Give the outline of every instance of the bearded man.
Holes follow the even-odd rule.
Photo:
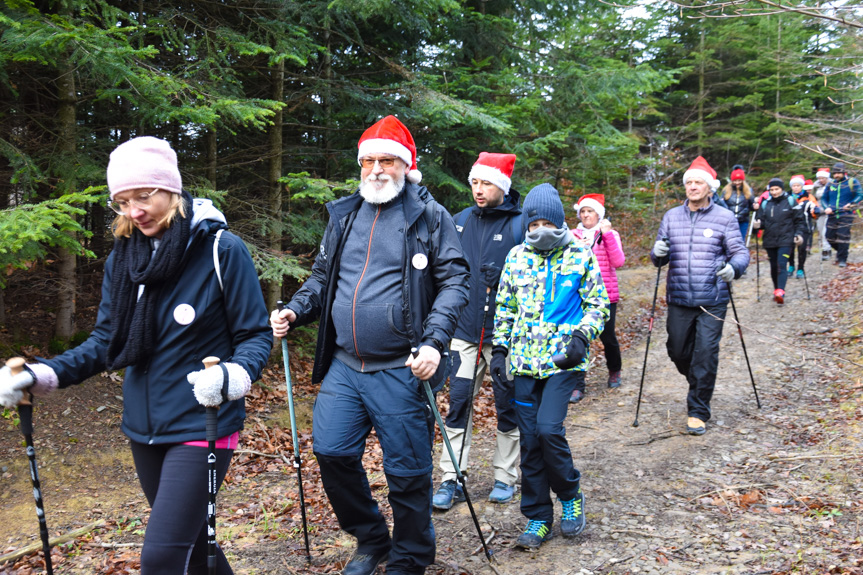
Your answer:
[[[357,539],[356,551],[342,573],[346,575],[371,575],[380,563],[388,560],[387,574],[422,574],[435,558],[434,531],[431,520],[433,416],[424,394],[421,379],[439,390],[447,376],[450,361],[441,359],[448,348],[460,314],[468,300],[469,269],[452,218],[419,183],[422,174],[416,169],[416,147],[409,131],[395,116],[387,116],[364,132],[357,147],[362,181],[359,192],[327,204],[330,219],[310,276],[283,311],[270,314],[274,335],[284,338],[289,328],[320,320],[312,382],[321,384],[313,414],[314,453],[320,466],[323,485],[342,528]],[[393,516],[392,537],[372,495],[362,461],[366,440],[373,426],[380,441]],[[411,348],[419,348],[415,358]]]

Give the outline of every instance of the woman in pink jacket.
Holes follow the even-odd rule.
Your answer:
[[[604,194],[588,194],[581,197],[575,207],[581,222],[573,232],[574,236],[591,246],[597,258],[610,301],[610,316],[600,336],[604,346],[607,365],[609,371],[608,384],[609,389],[619,387],[621,382],[621,359],[620,346],[615,333],[615,325],[616,309],[619,298],[618,282],[615,270],[625,264],[625,257],[618,232],[612,229],[610,221],[605,219]],[[584,383],[582,382],[581,389],[574,389],[569,403],[576,403],[584,397]]]

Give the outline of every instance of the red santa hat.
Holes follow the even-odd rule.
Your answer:
[[[830,178],[831,174],[828,168],[819,168],[816,174],[816,178],[820,178],[822,177],[826,178]]]
[[[492,183],[503,190],[504,194],[508,195],[511,185],[511,178],[517,156],[513,154],[508,154],[481,152],[478,159],[472,167],[468,177],[469,182],[475,178],[481,180],[487,181]]]
[[[803,186],[803,189],[809,191],[813,189],[814,189],[814,184],[812,180],[808,179],[806,179]]]
[[[720,182],[718,181],[716,172],[702,156],[698,156],[692,163],[689,169],[684,173],[683,180],[684,186],[690,179],[701,179],[707,183],[711,189],[718,188]]]
[[[805,185],[805,179],[803,175],[793,175],[790,180],[789,182],[789,186],[792,186],[796,184]]]
[[[579,212],[581,208],[586,207],[593,209],[597,214],[600,220],[604,218],[605,213],[604,200],[604,194],[586,194],[580,198],[574,207]]]
[[[406,126],[394,116],[389,115],[375,123],[363,133],[358,143],[358,163],[361,163],[362,158],[370,154],[387,154],[395,156],[403,160],[410,167],[406,178],[413,183],[419,183],[423,175],[417,170],[416,157],[416,147],[412,136]]]

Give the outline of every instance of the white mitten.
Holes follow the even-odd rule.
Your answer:
[[[13,376],[10,368],[4,365],[0,370],[0,404],[7,408],[14,408],[19,404],[23,397],[23,391],[32,385],[34,381],[32,374],[28,371],[24,370]]]
[[[192,372],[187,375],[187,380],[194,385],[194,392],[197,402],[206,407],[219,407],[222,402],[222,390],[224,371],[219,364],[206,369]],[[234,400],[244,397],[251,388],[251,380],[250,376],[243,367],[234,363],[228,362],[223,364],[227,369],[228,375],[227,396],[228,400]]]

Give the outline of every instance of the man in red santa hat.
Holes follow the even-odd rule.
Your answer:
[[[716,173],[702,156],[698,156],[683,176],[687,199],[683,205],[671,209],[664,214],[651,255],[652,262],[658,267],[669,264],[667,275],[667,352],[679,372],[686,377],[689,387],[687,399],[687,433],[694,435],[704,435],[710,415],[710,404],[715,384],[721,335],[729,298],[730,281],[741,276],[749,262],[749,253],[744,244],[736,218],[731,211],[717,207],[711,199],[710,182],[716,179]]]
[[[310,276],[283,311],[270,314],[274,335],[284,337],[290,328],[320,320],[312,382],[321,384],[313,414],[314,453],[320,466],[323,485],[342,528],[357,539],[357,550],[342,572],[346,575],[371,575],[380,563],[388,561],[387,574],[421,574],[435,559],[434,531],[431,520],[433,419],[419,380],[428,380],[433,388],[440,389],[448,375],[449,361],[442,361],[468,297],[469,271],[452,218],[420,183],[414,140],[406,127],[393,116],[387,116],[365,131],[359,141],[357,159],[361,169],[361,186],[355,194],[326,204],[330,219]],[[393,517],[392,537],[370,489],[362,461],[366,440],[373,427],[380,442]],[[411,348],[419,348],[416,358],[411,355]]]

